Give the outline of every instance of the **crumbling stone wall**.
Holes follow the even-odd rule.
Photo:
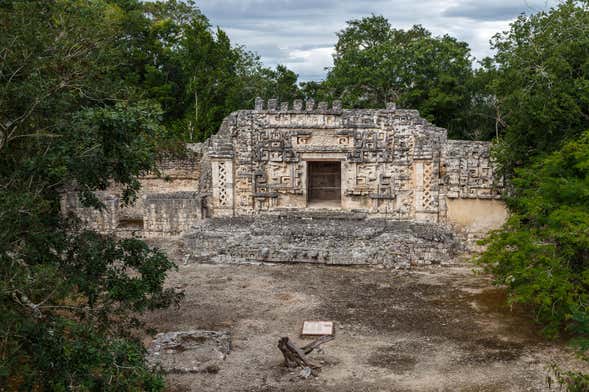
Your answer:
[[[440,214],[443,218],[442,222],[452,226],[454,230],[461,233],[468,241],[472,245],[489,231],[500,227],[507,220],[508,213],[505,205],[501,200],[501,193],[503,189],[503,179],[495,173],[495,168],[490,154],[491,144],[487,142],[448,140],[442,150],[441,182],[442,186],[441,199],[445,203],[441,205]]]
[[[368,219],[367,214],[307,211],[280,214],[216,218],[207,220],[196,226],[192,232],[183,238],[190,257],[185,262],[228,263],[267,262],[276,263],[300,263],[342,265],[382,265],[395,268],[402,268],[419,265],[446,264],[451,262],[461,249],[460,241],[452,231],[436,224],[384,219]]]
[[[496,177],[490,154],[490,142],[449,140],[443,145],[442,152],[442,170],[441,175],[445,190],[446,196],[451,199],[500,199],[503,186],[502,178]]]
[[[95,192],[95,196],[103,203],[104,208],[100,210],[93,208],[83,207],[80,200],[79,193],[74,191],[63,192],[61,199],[61,209],[64,214],[72,213],[76,215],[87,228],[103,233],[113,233],[118,225],[119,221],[120,201],[118,197],[108,192]]]
[[[167,193],[147,194],[143,196],[143,235],[146,237],[155,237],[176,236],[189,231],[193,225],[202,219],[202,200],[198,192],[175,192]]]
[[[74,213],[90,228],[103,233],[115,234],[125,237],[163,237],[176,236],[188,231],[190,227],[202,219],[204,206],[203,199],[199,191],[201,182],[201,163],[203,155],[203,144],[189,144],[184,156],[167,156],[159,160],[157,164],[158,172],[147,174],[140,179],[142,186],[135,203],[123,206],[120,199],[121,191],[115,184],[106,191],[95,193],[105,206],[102,210],[82,207],[76,190],[64,193],[62,199],[62,212],[67,213]]]

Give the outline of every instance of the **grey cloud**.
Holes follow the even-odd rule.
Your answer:
[[[415,24],[421,24],[437,35],[449,34],[469,43],[473,55],[479,59],[490,54],[489,40],[495,33],[507,29],[509,22],[522,12],[533,12],[554,5],[558,0],[477,0],[201,0],[196,3],[214,26],[218,25],[227,31],[233,42],[244,45],[250,50],[257,52],[267,66],[273,67],[277,64],[285,64],[299,74],[301,80],[319,80],[325,77],[324,68],[332,65],[331,52],[325,48],[333,48],[337,39],[336,33],[346,27],[346,21],[374,14],[383,15],[388,18],[393,27],[406,29]]]
[[[473,0],[469,0],[461,3],[447,9],[442,15],[448,17],[462,17],[475,20],[492,21],[510,20],[523,13],[533,13],[546,8],[550,5],[550,2],[544,1],[529,1],[525,0],[519,1],[508,0],[484,2]]]
[[[261,43],[262,44],[248,45],[247,49],[255,52],[260,55],[264,57],[271,58],[282,58],[288,55],[288,51],[279,47],[275,44]]]
[[[301,64],[306,62],[307,61],[306,58],[302,57],[290,57],[287,59],[287,63],[290,64]]]
[[[332,47],[333,45],[334,44],[327,42],[323,42],[325,43],[313,44],[307,44],[299,45],[298,44],[297,49],[302,50],[309,50],[321,48]]]
[[[300,0],[296,1],[286,0],[245,0],[241,1],[237,0],[207,0],[199,2],[199,7],[207,10],[211,13],[221,15],[225,19],[234,19],[247,20],[251,19],[258,20],[266,18],[286,19],[290,19],[294,17],[312,17],[318,13],[337,7],[339,2],[335,0]]]

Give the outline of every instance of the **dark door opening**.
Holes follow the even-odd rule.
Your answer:
[[[339,161],[335,162],[321,162],[307,162],[308,178],[308,200],[309,204],[331,206],[335,206],[339,207],[341,204],[341,164]]]

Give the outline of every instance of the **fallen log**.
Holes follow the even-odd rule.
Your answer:
[[[321,367],[314,363],[305,356],[310,353],[321,345],[334,339],[334,336],[324,336],[307,345],[300,348],[286,336],[279,339],[278,346],[284,357],[286,367],[290,368],[301,367],[303,368],[308,367],[314,369],[318,369]]]
[[[331,335],[325,335],[327,336],[323,336],[316,340],[301,348],[301,349],[305,354],[309,354],[310,353],[321,345],[335,339],[335,337]]]

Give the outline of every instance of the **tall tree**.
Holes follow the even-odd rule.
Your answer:
[[[384,16],[374,16],[349,21],[347,28],[339,32],[333,68],[329,72],[326,82],[326,89],[331,90],[334,97],[339,97],[350,106],[359,107],[382,107],[389,101],[397,101],[401,106],[419,109],[423,116],[440,126],[448,128],[451,136],[459,137],[464,135],[467,129],[467,110],[470,104],[470,93],[468,88],[472,75],[472,65],[468,45],[449,36],[435,37],[422,26],[416,26],[406,31],[392,28]]]
[[[14,1],[0,2],[0,183],[0,385],[12,390],[163,390],[163,379],[145,366],[143,346],[132,331],[139,326],[137,312],[168,305],[180,299],[179,295],[163,287],[164,278],[173,265],[162,253],[137,240],[118,240],[85,230],[60,213],[60,191],[73,184],[82,193],[84,205],[101,207],[92,191],[105,189],[113,180],[124,188],[124,202],[132,201],[139,184],[136,177],[152,169],[157,152],[157,142],[162,130],[160,123],[161,112],[157,104],[144,102],[124,78],[117,77],[124,54],[120,45],[127,37],[124,27],[125,13],[117,4],[99,0]]]
[[[135,0],[116,0],[117,4],[125,10],[125,29],[128,35],[121,45],[128,57],[122,60],[121,75],[130,82],[147,97],[161,103],[164,115],[164,121],[170,137],[184,141],[202,141],[217,131],[224,117],[234,110],[252,107],[256,96],[289,100],[298,95],[297,75],[283,66],[279,66],[274,70],[263,67],[258,56],[242,47],[233,45],[225,32],[219,28],[213,28],[209,20],[202,14],[193,1],[175,1],[139,2]]]
[[[138,240],[120,240],[84,230],[74,218],[60,215],[60,194],[65,187],[75,186],[85,206],[103,208],[94,193],[116,182],[123,190],[122,203],[132,203],[140,184],[137,177],[153,169],[158,152],[171,141],[201,140],[216,131],[225,114],[253,103],[255,95],[278,96],[287,100],[297,92],[296,75],[282,66],[275,71],[262,67],[259,57],[239,46],[233,46],[224,31],[213,28],[191,1],[144,2],[137,0],[0,0],[0,385],[19,390],[162,390],[163,379],[145,366],[143,346],[133,332],[140,325],[136,313],[176,303],[182,296],[163,287],[166,272],[175,266],[163,254]]]
[[[494,36],[493,47],[497,52],[493,59],[486,59],[480,72],[480,93],[494,109],[499,142],[494,153],[510,183],[507,201],[511,215],[503,228],[493,233],[485,240],[486,250],[478,259],[479,263],[495,275],[496,283],[509,288],[509,301],[532,305],[537,318],[551,335],[560,334],[564,329],[573,333],[585,354],[589,343],[589,180],[589,2],[568,0],[549,10],[532,15],[522,15],[513,23],[508,31]],[[568,391],[585,391],[589,385],[589,375],[562,371],[556,367],[556,380]]]
[[[498,155],[507,173],[536,157],[559,148],[564,140],[574,138],[589,127],[589,2],[568,0],[551,10],[528,16],[522,15],[511,26],[510,31],[494,36],[493,47],[497,52],[492,62],[486,66],[494,73],[490,86],[497,101],[498,115],[502,124],[502,147]]]

